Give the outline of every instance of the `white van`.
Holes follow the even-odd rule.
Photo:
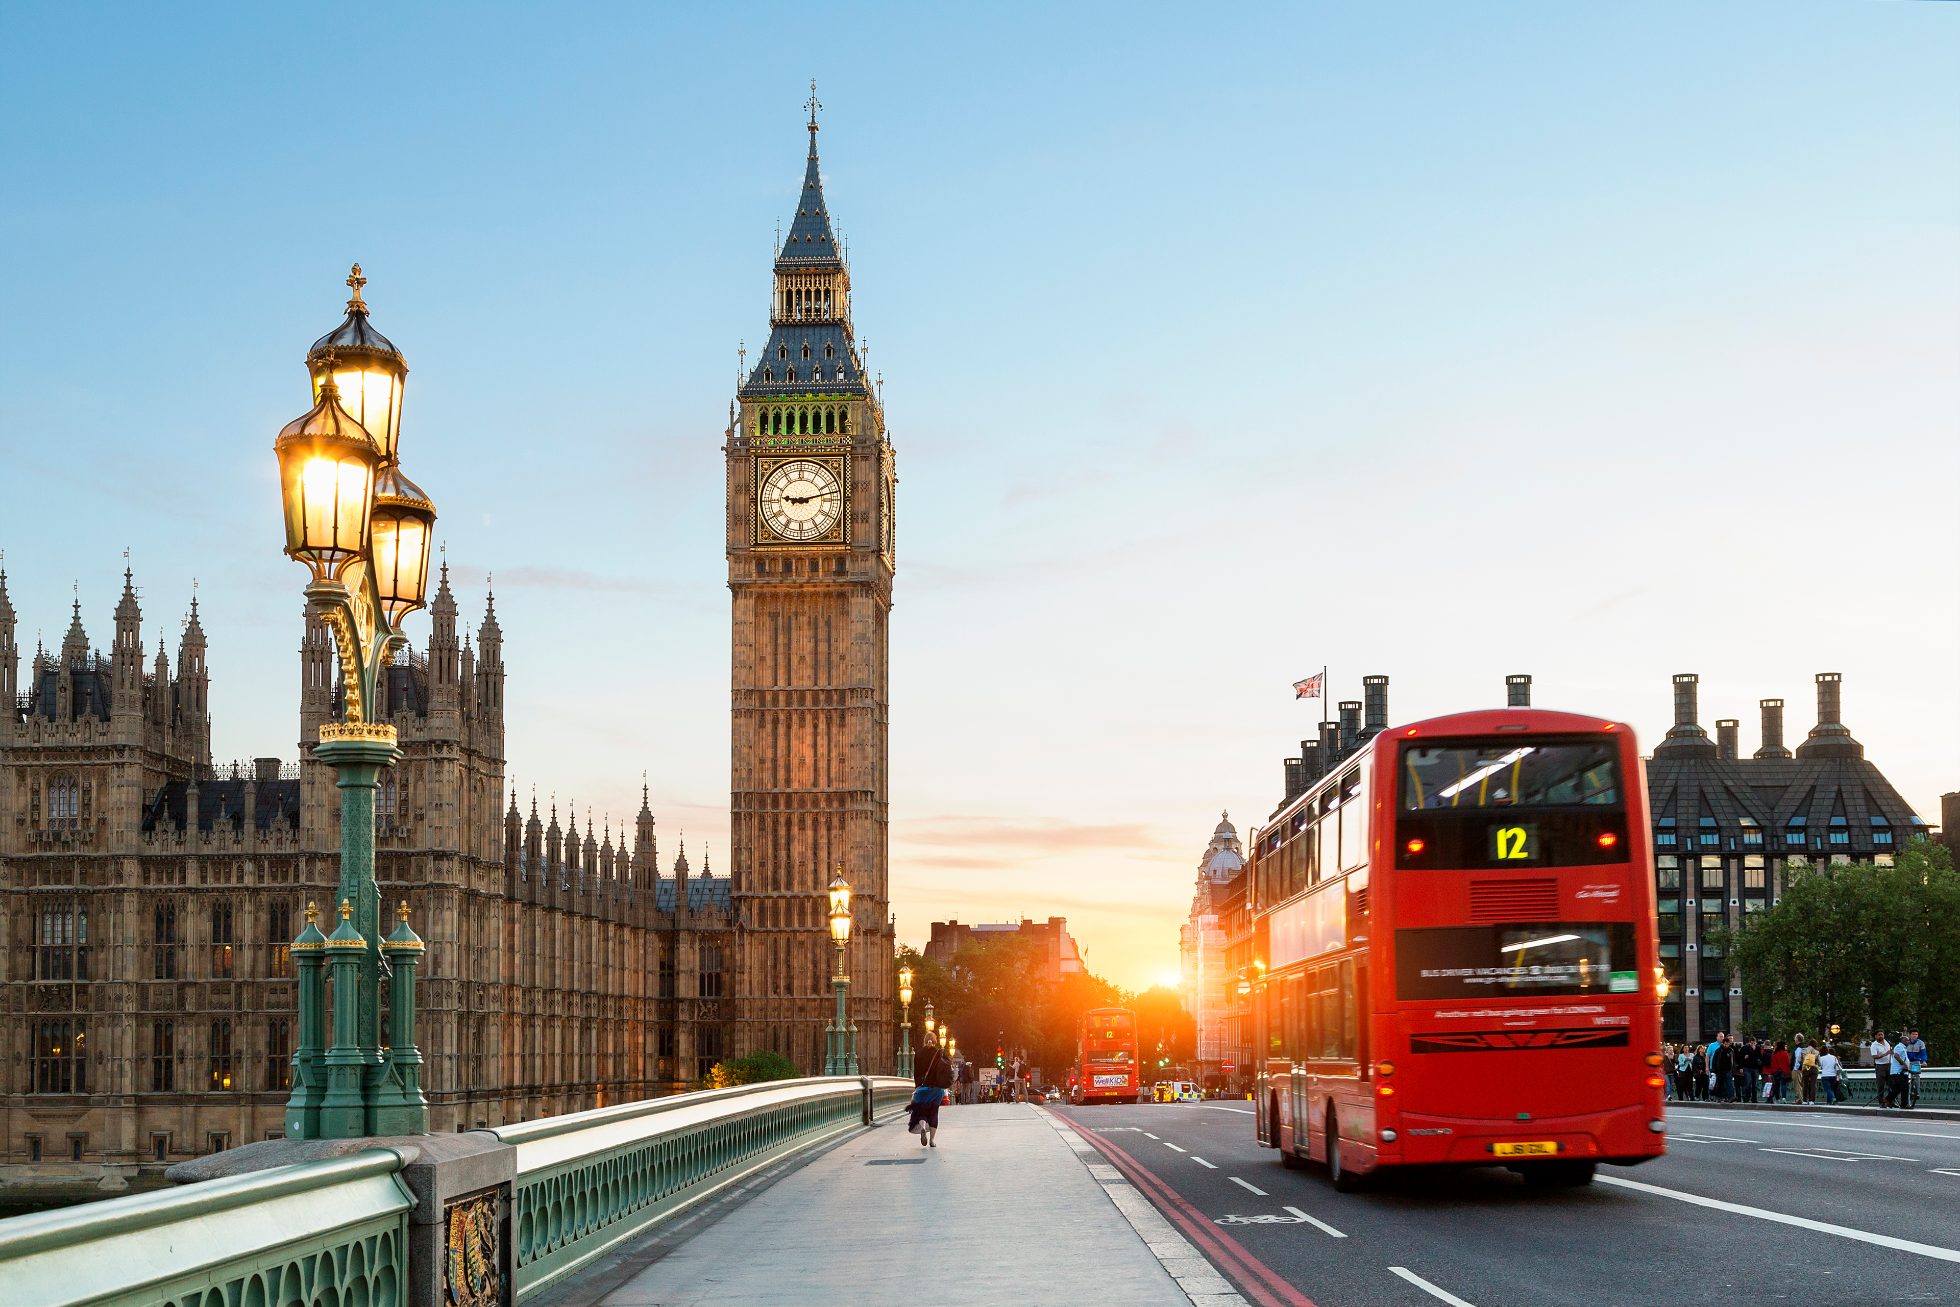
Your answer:
[[[1196,1082],[1178,1081],[1169,1083],[1170,1101],[1181,1102],[1197,1102],[1202,1100],[1202,1092]]]

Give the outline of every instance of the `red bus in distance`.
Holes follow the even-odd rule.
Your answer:
[[[1075,1075],[1074,1098],[1077,1103],[1104,1102],[1136,1103],[1139,1099],[1140,1087],[1136,1020],[1133,1012],[1124,1008],[1100,1008],[1087,1010],[1082,1018]]]
[[[1249,865],[1266,972],[1254,998],[1257,1135],[1288,1167],[1320,1162],[1343,1192],[1374,1171],[1408,1165],[1509,1166],[1536,1184],[1589,1184],[1598,1163],[1633,1164],[1665,1152],[1655,894],[1643,763],[1629,727],[1602,719],[1525,707],[1443,716],[1382,731],[1277,812],[1255,837]]]

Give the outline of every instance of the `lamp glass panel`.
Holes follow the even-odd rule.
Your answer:
[[[830,917],[830,929],[834,940],[839,943],[847,942],[850,934],[851,920],[848,915],[839,914]]]
[[[372,471],[366,460],[356,455],[336,457],[322,453],[304,458],[297,468],[296,481],[287,494],[289,543],[310,558],[323,563],[359,554],[364,546],[370,508]]]
[[[426,591],[427,569],[431,541],[429,527],[419,516],[384,511],[375,513],[372,535],[379,599],[393,611],[405,612],[421,605]]]
[[[358,420],[374,439],[386,459],[395,457],[401,402],[402,378],[384,368],[335,370],[333,374],[342,407]],[[314,388],[317,401],[320,378],[316,376]]]

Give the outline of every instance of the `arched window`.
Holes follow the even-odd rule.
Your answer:
[[[792,366],[787,369],[786,376],[787,381],[793,383],[797,380],[796,368]]]
[[[811,348],[806,342],[801,348],[801,356],[804,360],[808,360],[811,356]]]
[[[763,378],[766,383],[773,382],[773,373],[772,369],[765,367],[763,371]]]
[[[825,415],[825,429],[827,434],[834,434],[836,431],[836,411],[833,409],[828,409]]]
[[[788,358],[787,343],[779,345],[779,360],[785,360]]]
[[[824,356],[827,361],[834,357],[834,346],[830,344],[826,344],[824,351]]]
[[[375,799],[375,817],[378,823],[385,819],[388,824],[393,824],[398,812],[398,791],[396,779],[391,775],[384,775],[377,784]]]
[[[840,412],[839,431],[843,434],[849,434],[849,411],[846,409]]]
[[[76,830],[79,825],[79,786],[74,776],[62,775],[54,778],[48,783],[47,800],[47,819],[49,830]]]

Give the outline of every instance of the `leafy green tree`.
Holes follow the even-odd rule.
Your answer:
[[[1710,940],[1725,951],[1750,997],[1753,1024],[1785,1039],[1796,1031],[1823,1032],[1837,1022],[1848,1040],[1879,1026],[1892,1031],[1917,1023],[1935,1063],[1960,1063],[1960,878],[1945,847],[1921,839],[1903,848],[1890,868],[1862,863],[1792,868],[1780,903],[1750,917],[1739,929],[1714,932]]]

